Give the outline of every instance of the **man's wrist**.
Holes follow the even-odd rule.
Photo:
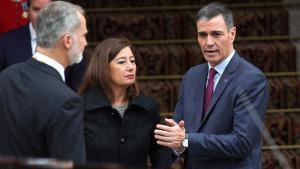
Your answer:
[[[180,147],[175,149],[172,150],[174,150],[179,154],[180,154],[185,151],[185,147],[183,146]]]

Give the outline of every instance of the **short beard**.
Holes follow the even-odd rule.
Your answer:
[[[72,55],[74,56],[70,55],[69,59],[70,61],[70,65],[77,64],[81,62],[83,58],[82,51],[80,54]]]
[[[83,58],[82,52],[78,53],[78,51],[74,50],[71,49],[69,52],[69,65],[72,65],[76,63],[80,63]]]
[[[78,44],[76,41],[76,43],[73,43],[73,45],[68,52],[69,60],[69,65],[72,65],[76,63],[80,63],[83,58],[83,52],[79,50]],[[73,37],[73,41],[75,42],[75,40],[78,40],[74,38]]]

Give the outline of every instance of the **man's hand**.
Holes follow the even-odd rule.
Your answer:
[[[154,132],[155,134],[155,138],[157,139],[157,143],[160,145],[164,146],[169,147],[176,150],[176,151],[180,151],[184,149],[183,148],[182,142],[183,142],[185,138],[185,134],[184,121],[180,121],[178,124],[172,119],[167,119],[166,117],[165,122],[169,125],[165,125],[159,124],[155,127],[157,127]]]

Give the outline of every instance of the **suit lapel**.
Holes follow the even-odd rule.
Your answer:
[[[27,46],[24,47],[20,49],[24,49],[25,54],[24,52],[23,54],[30,57],[24,59],[26,59],[26,60],[32,56],[33,55],[32,51],[31,40],[31,36],[29,26],[29,24],[27,24],[25,28],[24,26],[24,31],[27,33],[24,33],[24,36],[27,36],[24,38],[26,41],[27,42],[23,44]]]
[[[198,73],[195,75],[198,77],[196,82],[197,86],[195,86],[196,91],[190,95],[195,95],[194,102],[191,106],[194,106],[193,109],[194,114],[192,115],[187,116],[191,122],[185,124],[193,124],[189,126],[189,131],[193,131],[195,132],[199,129],[201,120],[202,120],[203,108],[204,93],[206,85],[207,76],[208,70],[208,64],[206,64],[200,68]],[[201,74],[205,74],[205,76],[201,76]]]
[[[208,109],[206,115],[204,119],[211,113],[213,107],[216,103],[221,95],[225,89],[227,85],[228,85],[232,78],[232,74],[227,73],[223,73],[222,77],[221,77],[215,90],[213,94],[211,102],[208,107]]]
[[[233,73],[235,72],[238,65],[238,63],[240,58],[236,51],[233,57],[220,78],[220,79],[213,94],[212,99],[208,107],[208,108],[207,112],[200,125],[200,128],[212,112],[213,109],[220,97],[225,90],[228,85],[232,79],[234,75]]]

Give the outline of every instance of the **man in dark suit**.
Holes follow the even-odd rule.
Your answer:
[[[4,34],[0,36],[0,72],[11,65],[16,63],[23,62],[32,57],[35,52],[36,46],[36,33],[35,29],[36,25],[36,19],[38,12],[52,0],[30,0],[28,12],[30,23],[26,24],[26,25]],[[78,87],[82,77],[85,69],[85,65],[83,61],[78,64],[76,64],[67,68],[65,73],[67,85],[76,91]]]
[[[38,15],[36,28],[37,34],[37,51],[31,58],[24,62],[13,65],[1,72],[0,77],[0,137],[0,156],[3,155],[21,157],[36,157],[55,158],[65,160],[72,160],[75,162],[85,162],[85,153],[83,131],[83,110],[81,98],[64,84],[64,69],[69,65],[80,62],[82,58],[82,53],[87,44],[86,37],[87,32],[86,25],[86,21],[83,15],[84,11],[79,7],[63,1],[56,1],[47,5]]]
[[[210,3],[198,11],[197,19],[198,42],[201,48],[203,55],[207,62],[193,67],[187,72],[183,78],[173,119],[167,119],[165,120],[168,125],[158,125],[155,134],[158,144],[172,148],[175,155],[185,157],[185,168],[190,169],[261,169],[261,135],[264,117],[268,101],[268,91],[267,80],[260,70],[239,56],[233,47],[236,31],[233,20],[232,12],[222,4],[218,3]]]

